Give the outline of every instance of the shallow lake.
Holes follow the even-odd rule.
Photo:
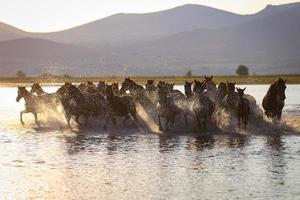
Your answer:
[[[300,199],[300,137],[298,133],[300,125],[300,85],[288,85],[286,93],[287,99],[282,122],[296,130],[291,134],[276,134],[259,131],[252,134],[199,134],[194,135],[174,134],[161,134],[146,132],[129,132],[125,134],[116,132],[107,132],[100,129],[89,129],[79,132],[53,127],[49,123],[47,129],[37,129],[33,123],[33,118],[29,115],[24,118],[27,124],[23,127],[19,122],[19,112],[24,108],[24,101],[16,103],[17,90],[13,87],[0,87],[0,199],[234,199],[238,198],[281,199]],[[268,88],[266,85],[248,85],[247,92],[255,97],[259,105]],[[55,91],[58,87],[44,87],[48,92]],[[181,91],[183,86],[177,86]]]

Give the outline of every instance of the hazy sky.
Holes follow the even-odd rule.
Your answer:
[[[20,28],[29,31],[44,32],[61,30],[105,17],[109,15],[122,12],[129,13],[136,13],[151,12],[170,8],[189,3],[206,5],[238,13],[245,14],[254,13],[264,8],[266,5],[271,4],[275,5],[294,2],[299,2],[299,0],[0,0],[0,21]]]

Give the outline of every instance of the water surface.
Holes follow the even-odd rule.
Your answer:
[[[298,133],[300,110],[299,102],[300,96],[300,85],[289,85],[286,93],[287,99],[283,120],[297,130],[292,134],[264,133],[220,135],[205,134],[191,135],[182,134],[168,135],[135,131],[121,132],[105,132],[100,128],[83,130],[79,133],[57,127],[56,123],[44,124],[48,128],[38,129],[33,123],[33,118],[29,115],[24,118],[27,124],[23,127],[19,122],[19,112],[23,107],[23,103],[15,103],[16,88],[0,88],[1,103],[0,108],[0,199],[169,199],[219,199],[254,198],[300,199],[300,137]],[[259,105],[268,87],[251,85],[247,87],[247,91],[256,97]],[[57,88],[49,87],[47,91],[55,91]]]

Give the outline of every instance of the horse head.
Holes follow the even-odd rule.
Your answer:
[[[202,81],[194,80],[194,85],[193,92],[196,93],[200,94],[203,93],[204,89],[205,91],[205,85],[204,87],[205,81],[205,80],[201,82]]]
[[[185,81],[184,88],[186,96],[188,97],[192,96],[192,86],[193,82],[191,82]]]
[[[29,92],[34,93],[35,93],[39,95],[43,94],[44,92],[42,88],[39,83],[33,83],[33,85],[31,87],[31,91]]]
[[[18,86],[18,93],[17,91],[18,94],[16,98],[16,101],[19,102],[22,98],[27,96],[29,93],[26,89],[26,87],[20,86]]]
[[[284,101],[286,98],[285,94],[286,86],[287,79],[284,80],[281,78],[280,77],[276,84],[276,93],[279,97],[281,101]]]
[[[227,80],[227,91],[229,95],[234,94],[235,90],[235,86],[236,82],[232,83],[233,82],[228,82]]]
[[[242,98],[244,94],[245,89],[246,91],[246,86],[244,89],[238,88],[237,87],[237,92],[239,97]]]

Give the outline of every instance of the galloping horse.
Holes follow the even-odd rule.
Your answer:
[[[163,128],[161,122],[161,117],[165,118],[166,119],[165,126],[165,130],[169,130],[169,122],[171,122],[174,126],[176,115],[180,113],[180,112],[179,108],[175,105],[174,100],[169,94],[169,88],[166,87],[166,85],[160,84],[158,84],[158,98],[157,113],[159,126],[159,130],[163,131]]]
[[[109,105],[112,117],[112,122],[113,120],[114,125],[116,125],[115,116],[124,117],[123,124],[130,118],[130,114],[134,119],[136,121],[137,121],[137,117],[136,115],[137,113],[134,101],[132,97],[127,95],[119,97],[120,96],[115,95],[115,94],[113,91],[112,85],[110,85],[106,87],[107,99],[108,105]]]
[[[238,101],[238,96],[236,92],[235,91],[235,84],[237,83],[233,82],[235,83],[229,82],[227,80],[227,94],[222,101],[222,104],[226,109],[230,111],[235,112],[237,107]]]
[[[107,103],[104,97],[104,96],[99,93],[88,94],[84,94],[75,86],[70,83],[66,83],[62,87],[58,89],[57,94],[61,95],[60,96],[61,101],[64,108],[67,122],[69,127],[70,127],[70,120],[72,116],[72,115],[76,117],[76,121],[79,125],[80,124],[79,119],[80,115],[85,117],[85,124],[87,124],[88,120],[88,118],[92,116],[95,117],[102,115],[106,116],[105,117],[106,122],[107,121]],[[106,123],[104,125],[104,129],[106,129]]]
[[[282,80],[284,79],[279,78],[276,82],[272,83],[268,90],[267,94],[264,96],[263,100],[262,105],[268,118],[273,118],[276,125],[276,120],[281,120],[282,110],[285,104],[286,95],[285,97],[286,84],[287,80]]]
[[[40,96],[36,96],[26,90],[26,87],[22,87],[18,86],[18,94],[16,100],[18,103],[23,97],[25,101],[25,110],[21,111],[20,114],[20,121],[23,125],[24,123],[22,117],[24,113],[33,113],[35,120],[35,122],[39,127],[38,116],[37,114],[45,111],[44,109],[45,107],[43,106],[47,105],[44,98]]]
[[[246,89],[247,88],[242,89],[238,88],[237,89],[239,100],[238,99],[237,111],[238,125],[240,128],[241,122],[241,120],[244,125],[245,130],[248,122],[248,121],[250,110],[250,105],[249,100],[243,97],[244,96],[244,92]]]
[[[122,84],[120,91],[121,94],[126,94],[126,91],[129,91],[131,96],[137,101],[141,103],[141,105],[148,107],[152,105],[153,107],[154,99],[153,100],[149,98],[148,94],[143,86],[139,85],[128,77],[127,79],[126,77]]]
[[[203,85],[204,83],[204,88],[207,90],[204,92],[204,96],[205,95],[211,99],[212,101],[216,102],[217,100],[217,91],[218,93],[216,85],[213,81],[213,76],[209,77],[205,76],[205,79]]]
[[[29,91],[33,94],[36,94],[38,96],[42,96],[45,100],[48,106],[49,107],[53,109],[55,111],[57,110],[57,106],[60,104],[60,100],[57,94],[55,93],[48,93],[43,90],[39,83],[34,83],[31,87],[31,91]]]
[[[204,81],[202,82],[195,80],[195,84],[193,89],[195,97],[195,100],[193,104],[192,109],[196,117],[196,118],[198,125],[199,128],[206,128],[207,122],[207,121],[211,119],[212,116],[215,109],[215,105],[211,99],[205,95],[203,94],[205,87]]]

